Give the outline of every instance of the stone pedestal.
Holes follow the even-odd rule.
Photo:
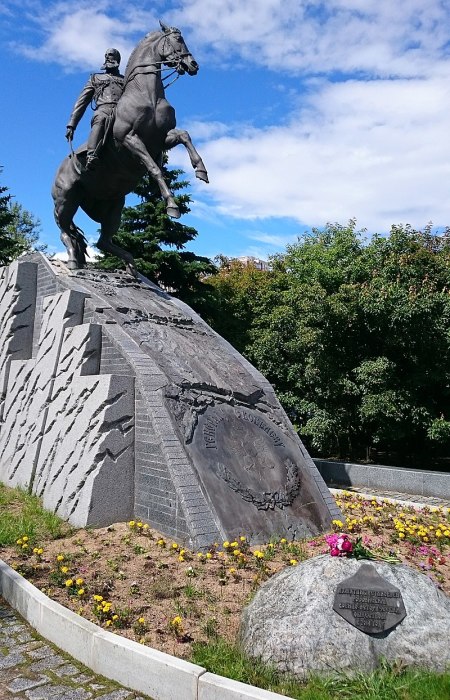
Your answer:
[[[315,535],[339,515],[332,498],[266,379],[188,307],[144,278],[137,280],[124,273],[105,273],[93,270],[69,272],[63,263],[52,263],[40,254],[34,254],[0,271],[0,314],[6,340],[0,348],[0,416],[0,478],[5,484],[26,486],[43,497],[44,504],[77,525],[103,525],[133,517],[142,519],[161,531],[197,547],[245,534],[257,543],[276,535],[292,538]],[[20,313],[27,323],[17,322]]]

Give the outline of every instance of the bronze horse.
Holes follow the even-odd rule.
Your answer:
[[[161,73],[163,65],[173,69],[179,74],[197,75],[198,65],[189,51],[179,30],[161,24],[162,31],[148,33],[132,52],[125,71],[124,89],[116,107],[114,122],[105,139],[98,165],[94,171],[85,170],[86,147],[82,146],[64,159],[57,172],[52,190],[55,207],[55,219],[61,231],[61,239],[68,251],[68,268],[75,269],[86,267],[86,242],[81,230],[73,223],[73,217],[80,206],[91,219],[101,224],[100,236],[97,247],[124,260],[129,271],[134,273],[134,259],[129,252],[112,243],[112,238],[119,228],[126,194],[132,191],[141,177],[148,171],[157,183],[170,216],[178,218],[180,213],[172,194],[165,181],[161,169],[163,153],[181,143],[187,149],[196,177],[208,183],[207,171],[187,132],[176,128],[175,111],[166,99]]]

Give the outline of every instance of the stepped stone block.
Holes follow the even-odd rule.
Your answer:
[[[0,424],[3,413],[3,405],[9,373],[10,361],[31,358],[36,296],[36,287],[37,265],[33,263],[19,263],[15,261],[8,267],[0,267],[0,307],[2,311],[0,329]]]
[[[55,265],[40,254],[33,254],[8,270],[0,270],[1,318],[10,319],[11,279],[24,279],[23,265],[34,265],[38,271],[38,299],[36,305],[33,358],[30,354],[30,333],[14,325],[14,333],[24,332],[24,340],[10,341],[0,437],[0,479],[6,484],[27,486],[42,497],[45,505],[77,525],[103,525],[137,516],[164,533],[194,547],[205,547],[221,539],[234,539],[243,532],[257,544],[274,536],[309,537],[328,527],[333,518],[342,517],[316,468],[294,430],[268,381],[191,309],[144,278],[92,270],[68,271],[62,263]]]

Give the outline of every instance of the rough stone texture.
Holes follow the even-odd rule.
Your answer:
[[[32,490],[42,497],[44,506],[77,526],[91,525],[102,526],[110,524],[112,513],[116,521],[125,521],[133,511],[133,471],[134,383],[132,377],[115,377],[105,375],[92,377],[75,377],[68,381],[66,376],[56,379],[54,391],[55,396],[50,405],[48,416],[48,425],[43,440]]]
[[[68,271],[62,263],[53,264],[37,253],[24,259],[37,267],[37,295],[32,358],[10,361],[4,413],[5,421],[0,437],[0,477],[6,484],[28,486],[43,497],[44,503],[77,525],[100,525],[137,516],[167,534],[198,548],[222,538],[232,539],[245,532],[256,544],[274,535],[294,537],[315,535],[341,514],[266,379],[186,305],[170,296],[144,278],[137,280],[124,273],[105,273],[93,270]],[[0,304],[0,315],[7,312]]]
[[[69,290],[45,299],[37,357],[24,363],[12,362],[10,371],[13,381],[7,385],[2,431],[0,438],[0,450],[2,466],[0,477],[7,485],[27,487],[31,484],[38,457],[49,405],[51,399],[55,375],[60,353],[63,333],[66,328],[81,322],[84,297],[85,295]]]
[[[337,585],[356,573],[361,566],[361,561],[323,555],[311,559],[293,568],[287,569],[266,582],[259,590],[244,612],[241,625],[241,638],[244,649],[251,655],[269,661],[280,669],[302,676],[311,672],[344,672],[369,671],[377,667],[381,659],[443,671],[450,663],[450,600],[428,577],[403,565],[393,565],[382,562],[371,562],[380,575],[400,590],[406,610],[406,617],[395,628],[380,634],[366,634],[347,622],[332,609]]]
[[[2,311],[2,317],[0,327],[0,423],[3,415],[3,406],[10,365],[11,360],[23,360],[31,357],[35,311],[37,265],[33,263],[20,263],[14,262],[8,267],[0,267],[0,307]]]

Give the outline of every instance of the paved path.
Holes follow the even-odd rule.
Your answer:
[[[113,682],[95,675],[79,663],[61,652],[40,637],[27,623],[0,598],[0,700],[92,700],[149,700],[143,696],[119,686]]]
[[[402,493],[362,487],[328,487],[333,495],[337,495],[343,491],[346,491],[372,498],[384,499],[417,508],[430,507],[439,507],[450,511],[450,501],[433,497],[422,496],[418,495]]]

